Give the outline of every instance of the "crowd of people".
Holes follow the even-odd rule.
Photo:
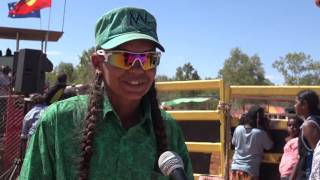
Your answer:
[[[304,90],[299,92],[296,98],[295,109],[295,114],[288,114],[288,137],[285,139],[286,143],[283,149],[283,154],[280,162],[279,169],[281,180],[316,180],[320,179],[320,123],[319,97],[313,90]],[[236,127],[232,140],[232,143],[235,147],[235,152],[232,160],[231,169],[232,171],[230,177],[231,180],[249,179],[255,180],[259,180],[259,168],[265,150],[271,149],[273,144],[269,134],[268,121],[262,108],[258,106],[252,106],[242,118],[241,122],[244,123]]]
[[[159,106],[155,84],[156,68],[160,61],[161,52],[165,51],[158,38],[155,17],[144,9],[128,7],[111,10],[99,19],[95,28],[96,51],[92,55],[91,60],[95,70],[92,89],[89,95],[74,96],[78,94],[71,90],[67,91],[67,74],[60,74],[55,85],[44,94],[30,94],[26,101],[32,102],[32,109],[24,116],[21,138],[27,148],[19,177],[22,180],[45,179],[78,179],[82,180],[93,179],[167,179],[157,164],[160,155],[168,151],[174,151],[183,162],[183,167],[186,179],[193,179],[193,172],[191,162],[182,131],[176,121]],[[320,121],[319,98],[313,90],[303,90],[296,96],[295,114],[288,116],[288,135],[279,167],[281,180],[313,180],[320,179]],[[260,176],[260,167],[265,149],[269,150],[273,147],[274,143],[270,134],[270,121],[266,116],[265,109],[258,105],[253,105],[241,119],[240,124],[236,127],[231,141],[235,149],[231,165],[230,180],[258,180]],[[7,72],[2,67],[2,75]]]
[[[44,111],[46,107],[52,104],[52,103],[60,101],[75,96],[79,94],[78,88],[76,88],[72,86],[67,87],[67,75],[64,73],[60,73],[57,77],[56,83],[52,86],[47,88],[44,92],[43,94],[37,93],[35,93],[29,94],[29,96],[23,99],[25,100],[27,109],[30,109],[26,114],[23,120],[23,122],[21,136],[22,141],[25,142],[29,140],[29,139],[35,131],[37,124],[38,120],[40,117],[40,113]]]

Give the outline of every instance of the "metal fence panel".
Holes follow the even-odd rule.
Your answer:
[[[22,122],[24,117],[25,111],[25,106],[23,96],[20,96],[9,93],[8,95],[4,96],[0,96],[0,175],[10,175],[14,168],[17,168],[16,164],[18,159],[20,159],[21,155],[20,138],[20,134],[22,126]],[[19,166],[18,169],[15,169],[16,172],[14,176],[16,176],[19,170]],[[10,178],[5,176],[5,180]]]

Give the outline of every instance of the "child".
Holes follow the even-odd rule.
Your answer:
[[[259,171],[260,165],[262,158],[264,149],[268,150],[272,148],[273,143],[266,131],[268,130],[268,120],[269,119],[265,118],[264,109],[256,105],[252,106],[244,117],[244,125],[238,125],[234,133],[232,140],[232,144],[235,145],[235,151],[232,162],[231,167],[231,180],[246,179],[255,180],[259,180]]]
[[[284,153],[283,153],[279,167],[280,174],[281,178],[281,180],[288,180],[294,169],[294,168],[298,161],[298,138],[300,131],[300,126],[302,125],[303,121],[303,120],[296,115],[290,115],[288,118],[287,128],[288,134],[289,136],[285,138],[286,142],[286,143],[284,147]]]

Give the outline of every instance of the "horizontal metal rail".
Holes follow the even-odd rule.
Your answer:
[[[175,81],[161,82],[157,82],[156,85],[157,90],[162,91],[181,91],[200,90],[212,90],[216,89],[219,90],[220,86],[221,80],[195,80],[191,81]]]
[[[192,110],[188,111],[167,111],[168,113],[172,115],[172,117],[179,121],[194,121],[198,120],[211,121],[220,121],[220,112],[217,110]]]
[[[198,152],[207,154],[211,154],[213,152],[220,152],[221,150],[221,143],[202,142],[186,142],[187,147],[189,152]]]
[[[301,90],[310,89],[314,90],[315,91],[319,94],[320,94],[320,86],[230,86],[230,91],[231,98],[233,95],[237,95],[256,96],[296,96]]]

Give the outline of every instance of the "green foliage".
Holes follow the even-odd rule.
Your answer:
[[[74,71],[75,71],[73,66],[72,63],[66,63],[62,62],[56,67],[55,67],[53,71],[48,73],[46,73],[46,82],[49,82],[50,86],[51,86],[56,83],[57,79],[57,76],[62,73],[66,73],[68,78],[67,81],[68,84],[72,84],[74,81]]]
[[[278,70],[283,76],[285,80],[285,83],[289,85],[319,85],[320,83],[319,74],[320,76],[320,62],[318,61],[314,61],[311,57],[310,55],[306,55],[305,53],[300,52],[298,53],[288,53],[285,57],[281,57],[272,64],[274,68]]]
[[[52,72],[47,72],[46,75],[46,82],[48,82],[51,87],[54,83],[55,83],[57,79],[57,75],[54,69]]]
[[[195,70],[190,62],[187,62],[189,63],[183,65],[182,67],[178,67],[176,70],[176,75],[175,80],[179,81],[192,80],[199,80],[201,79],[199,75],[198,74],[197,70]]]
[[[160,102],[171,100],[179,98],[205,97],[209,97],[211,99],[207,102],[199,103],[188,103],[181,105],[175,108],[182,109],[211,109],[216,108],[218,101],[217,96],[217,92],[215,91],[180,91],[178,92],[160,92],[158,93],[158,97]],[[189,62],[181,66],[176,69],[176,73],[175,77],[171,78],[168,77],[164,75],[158,76],[157,77],[157,81],[176,81],[197,80],[201,80],[200,76],[199,76],[197,71],[190,62]]]
[[[61,62],[57,67],[55,71],[59,74],[65,73],[66,74],[68,78],[67,79],[67,83],[71,83],[74,82],[74,71],[75,71],[72,63],[67,63]]]
[[[90,49],[83,51],[81,56],[79,56],[80,60],[80,61],[79,65],[77,65],[75,73],[76,78],[75,79],[75,83],[86,84],[90,84],[92,79],[93,79],[94,73],[94,69],[91,63],[91,55],[95,50],[94,46],[93,48],[92,46]]]
[[[225,60],[223,68],[219,70],[218,77],[224,79],[225,82],[229,84],[236,85],[268,85],[272,84],[269,80],[265,78],[265,73],[259,56],[258,55],[254,55],[250,57],[246,54],[242,52],[239,48],[236,48],[231,50],[230,56],[229,58]]]
[[[53,71],[49,73],[46,73],[46,81],[51,85],[52,85],[56,82],[58,74],[62,73],[66,73],[68,78],[68,84],[90,84],[94,74],[94,70],[91,64],[91,54],[94,52],[95,48],[93,47],[91,48],[83,51],[81,56],[79,56],[80,62],[75,68],[72,63],[68,63],[62,62],[56,67],[55,67]]]
[[[199,80],[201,79],[199,75],[198,74],[197,70],[195,69],[194,68],[190,62],[189,62],[185,64],[181,67],[179,67],[176,69],[176,73],[175,80],[178,81],[195,80]],[[197,97],[201,94],[200,93],[199,91],[189,91],[187,92],[180,92],[181,97]]]
[[[171,78],[165,75],[157,75],[156,78],[156,82],[160,82],[171,81],[174,79],[172,78]]]

